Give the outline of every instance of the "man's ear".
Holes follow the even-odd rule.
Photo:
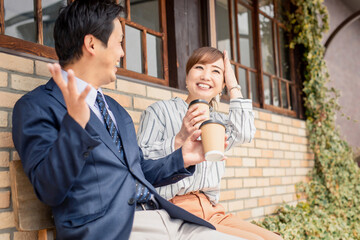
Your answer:
[[[87,52],[91,55],[94,55],[95,53],[95,42],[96,40],[94,36],[90,34],[89,34],[84,37],[84,44],[83,46],[86,52]]]

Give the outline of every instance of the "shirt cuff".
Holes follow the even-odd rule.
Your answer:
[[[229,108],[232,109],[238,109],[251,110],[253,109],[252,104],[252,100],[250,99],[231,99],[230,102]]]

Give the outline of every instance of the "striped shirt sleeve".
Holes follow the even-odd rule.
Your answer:
[[[255,134],[256,130],[254,123],[254,115],[252,109],[252,101],[249,99],[231,99],[229,109],[229,114],[226,114],[214,112],[212,117],[225,123],[226,127],[226,133],[228,136],[228,140],[229,144],[226,150],[228,150],[234,146],[239,145],[246,142],[251,142]]]
[[[138,130],[137,139],[140,146],[143,152],[145,159],[157,159],[168,155],[174,151],[174,145],[175,135],[164,139],[164,132],[167,127],[166,124],[166,119],[164,118],[164,114],[156,103],[146,109],[142,114],[140,120],[140,125]]]

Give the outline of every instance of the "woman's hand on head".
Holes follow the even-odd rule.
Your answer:
[[[224,50],[224,66],[225,72],[224,70],[225,83],[228,90],[230,94],[230,97],[231,99],[236,98],[241,98],[243,97],[241,91],[241,89],[235,88],[238,84],[234,71],[231,66],[230,60],[229,59],[228,54],[226,50]]]
[[[205,114],[205,110],[201,110],[197,108],[199,107],[195,105],[192,105],[188,110],[183,119],[181,128],[179,132],[175,137],[175,149],[177,149],[181,147],[185,141],[190,136],[198,129],[199,129],[200,123],[207,119],[208,118]]]
[[[228,54],[226,50],[224,50],[224,72],[225,82],[228,89],[229,89],[237,85],[238,83],[234,72],[231,66],[230,60],[229,59]]]

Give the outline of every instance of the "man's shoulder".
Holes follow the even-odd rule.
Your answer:
[[[123,110],[125,110],[123,106],[117,101],[113,98],[105,93],[104,94],[106,101],[110,106],[122,109]]]
[[[130,115],[129,114],[123,106],[118,102],[114,99],[108,95],[104,94],[106,101],[114,115],[117,115],[118,113],[122,115],[122,117],[129,117],[131,119]]]
[[[16,107],[17,106],[26,104],[27,105],[33,105],[35,104],[39,106],[42,105],[46,105],[51,104],[51,101],[49,101],[50,97],[46,89],[48,84],[49,84],[51,80],[49,80],[49,82],[47,84],[41,85],[32,90],[21,97],[17,102],[15,106]]]

